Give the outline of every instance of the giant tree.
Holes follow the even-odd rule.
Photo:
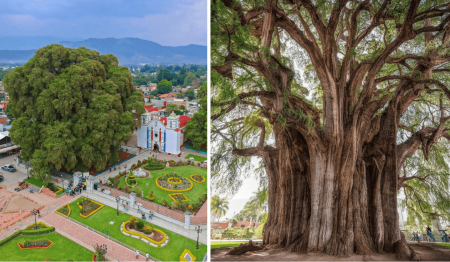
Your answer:
[[[207,88],[207,83],[205,82],[198,90],[198,97],[200,98],[199,102],[200,108],[198,112],[194,114],[191,120],[187,123],[185,131],[185,137],[191,141],[194,149],[199,150],[205,145],[207,144],[207,127],[208,123],[207,118],[207,107],[208,103]]]
[[[134,117],[139,119],[144,110],[144,99],[142,94],[133,87],[131,75],[127,67],[118,66],[118,59],[112,55],[100,55],[97,51],[89,50],[85,48],[71,49],[56,44],[44,47],[36,51],[34,57],[22,66],[16,68],[8,72],[3,81],[6,90],[10,96],[8,107],[14,118],[10,132],[12,141],[21,146],[21,155],[25,161],[31,160],[35,173],[42,177],[53,168],[71,170],[78,164],[87,167],[95,166],[97,170],[103,170],[107,164],[117,162],[120,142],[129,140],[135,127]]]
[[[212,111],[214,148],[212,167],[213,181],[223,188],[236,189],[251,164],[251,156],[262,159],[263,177],[268,180],[269,196],[269,213],[263,236],[264,244],[298,252],[321,252],[335,255],[404,250],[401,255],[409,253],[406,244],[401,239],[397,209],[397,191],[403,176],[400,171],[405,161],[420,148],[426,160],[434,144],[444,138],[449,139],[449,82],[450,7],[447,1],[376,1],[248,0],[214,0],[212,6],[211,30],[212,38]],[[399,139],[400,130],[408,133],[407,139]],[[407,117],[412,114],[421,115],[413,120]]]

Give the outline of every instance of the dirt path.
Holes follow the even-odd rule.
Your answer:
[[[419,256],[421,261],[450,261],[450,248],[442,247],[443,246],[434,245],[433,243],[425,242],[421,242],[420,244],[416,242],[409,242],[409,244],[416,252]]]
[[[247,252],[245,255],[235,256],[225,255],[231,249],[226,247],[211,250],[211,261],[398,261],[394,254],[357,255],[345,256],[337,257],[316,253],[302,254],[284,251],[281,249],[273,249],[251,252]],[[450,249],[432,244],[427,242],[422,242],[419,244],[415,242],[408,242],[411,246],[418,254],[420,258],[420,261],[450,261]]]

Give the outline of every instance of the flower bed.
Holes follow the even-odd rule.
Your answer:
[[[173,177],[169,177],[167,180],[168,183],[174,185],[178,185],[182,183],[183,182],[182,179],[177,178]]]
[[[71,209],[69,204],[67,204],[63,206],[56,210],[55,209],[55,213],[67,218],[69,217],[71,213]]]
[[[22,243],[17,243],[18,246],[20,250],[39,249],[46,249],[50,247],[54,243],[50,240],[46,239],[42,239],[38,240],[26,241]]]
[[[188,202],[189,201],[186,196],[182,193],[175,193],[173,194],[169,194],[169,197],[174,201],[184,202]]]
[[[86,218],[90,217],[104,207],[104,205],[100,203],[90,199],[85,198],[85,199],[79,202],[77,202],[77,206],[83,211],[78,214],[82,217],[85,218]]]
[[[206,181],[206,180],[203,176],[196,174],[192,174],[190,177],[194,182],[202,184],[201,183],[207,182]]]
[[[52,183],[48,183],[47,188],[49,189],[56,194],[59,195],[63,193],[63,189],[59,187]]]
[[[170,192],[186,192],[192,189],[193,188],[193,184],[190,180],[185,177],[180,176],[176,174],[165,174],[165,175],[158,177],[155,181],[156,185],[161,189]],[[176,178],[182,181],[180,184],[176,185],[171,184],[168,180],[172,178]]]
[[[34,223],[25,228],[24,230],[37,230],[45,228],[49,228],[50,227],[42,222],[37,222],[37,227],[36,229],[36,224],[34,224]]]
[[[134,218],[132,217],[130,220],[126,221],[122,224],[122,228],[123,232],[132,235],[139,237],[140,241],[143,238],[148,241],[152,243],[158,247],[160,247],[166,242],[167,238],[168,238],[166,233],[165,233],[161,230],[154,228],[151,229],[151,233],[147,234],[146,233],[137,231],[134,225],[134,222],[130,221]]]
[[[187,249],[185,249],[181,255],[180,257],[180,261],[188,261],[192,262],[196,261],[196,257],[192,254],[192,252]]]

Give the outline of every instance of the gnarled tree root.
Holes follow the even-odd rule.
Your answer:
[[[262,245],[254,244],[251,239],[249,242],[244,244],[240,244],[239,246],[232,249],[225,254],[229,255],[241,255],[249,251],[256,251],[264,249],[264,248]]]
[[[420,259],[418,255],[407,243],[405,235],[401,232],[401,240],[398,241],[394,243],[394,251],[396,254],[396,258],[400,260],[411,261],[420,261]]]

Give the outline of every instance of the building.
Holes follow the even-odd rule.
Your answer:
[[[253,222],[247,221],[238,221],[238,222],[234,227],[233,224],[229,221],[221,222],[217,223],[217,221],[215,222],[211,222],[211,228],[214,229],[218,229],[219,227],[222,229],[237,227],[244,228],[250,227],[251,228],[256,228],[260,226],[260,222],[251,221]]]
[[[142,148],[170,154],[180,154],[180,149],[184,144],[185,141],[184,132],[187,122],[190,121],[190,117],[182,115],[178,116],[172,112],[169,117],[162,117],[156,112],[149,113],[144,113],[141,117],[141,128],[138,129],[138,135],[137,133],[138,140],[137,145]]]

